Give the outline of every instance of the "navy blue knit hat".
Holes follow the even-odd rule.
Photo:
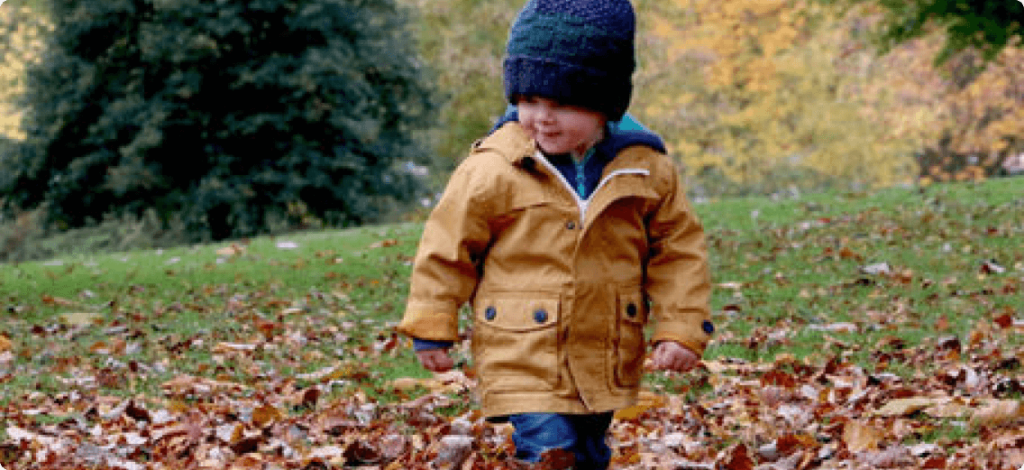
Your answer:
[[[504,84],[506,96],[512,103],[521,95],[535,95],[601,112],[614,122],[622,118],[629,104],[632,92],[631,76],[635,68],[634,48],[635,16],[630,0],[529,0],[517,17],[510,30],[504,63]]]

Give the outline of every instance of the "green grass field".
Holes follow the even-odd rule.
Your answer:
[[[0,428],[0,463],[20,468],[57,468],[22,452],[24,442],[60,430],[74,433],[97,425],[108,431],[157,423],[138,412],[110,420],[113,404],[130,402],[152,414],[165,409],[176,423],[202,410],[210,430],[195,442],[152,437],[116,458],[134,462],[185,462],[181,449],[201,455],[223,425],[236,420],[255,442],[250,450],[234,437],[224,438],[229,463],[255,453],[270,461],[311,463],[326,439],[339,445],[339,455],[317,460],[338,467],[360,461],[347,434],[315,434],[326,414],[369,404],[379,410],[375,424],[361,424],[359,434],[416,436],[399,453],[378,458],[415,468],[437,453],[438,424],[421,424],[407,414],[409,402],[434,395],[445,399],[430,412],[444,418],[472,415],[471,392],[450,385],[444,390],[418,368],[404,338],[395,337],[391,329],[401,316],[420,225],[411,224],[313,233],[165,250],[91,255],[0,266],[0,411],[8,428]],[[870,422],[871,411],[895,399],[921,395],[959,397],[970,411],[998,403],[1020,403],[1024,356],[1024,185],[1018,178],[983,183],[886,190],[871,194],[826,194],[791,200],[750,199],[718,201],[695,206],[706,225],[716,287],[712,305],[719,330],[701,371],[683,375],[650,375],[646,386],[657,399],[621,417],[615,436],[650,434],[652,416],[683,416],[685,406],[698,406],[706,415],[699,450],[675,451],[675,457],[707,462],[742,457],[737,449],[758,449],[769,437],[796,439],[789,450],[820,454],[836,443],[831,462],[861,456],[853,449],[881,452],[895,445],[979,446],[992,439],[1024,439],[1019,432],[999,428],[1015,414],[980,428],[966,427],[978,414],[940,415],[919,412],[875,419],[900,420],[913,431],[886,431],[876,440],[858,439],[851,422]],[[777,387],[782,401],[797,403],[816,393],[835,408],[803,409],[815,432],[806,440],[795,422],[790,435],[778,430],[753,438],[749,427],[768,426],[765,391]],[[288,444],[295,452],[268,451],[271,443],[247,432],[274,426],[249,414],[221,410],[241,402],[273,406],[272,423],[304,423],[304,438]],[[642,441],[616,448],[620,465],[639,469],[664,456]],[[471,457],[500,469],[502,449],[482,446]],[[850,393],[866,393],[867,408],[846,409]],[[987,465],[1011,464],[1016,455],[995,453]],[[947,451],[948,468],[960,468],[956,456]],[[755,464],[771,460],[760,453],[750,458]],[[911,455],[919,465],[934,455]],[[856,384],[846,391],[839,377]]]

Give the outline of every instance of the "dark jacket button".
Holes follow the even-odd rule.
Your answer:
[[[485,313],[484,315],[486,320],[490,321],[495,319],[497,314],[496,308],[492,306],[486,308]]]
[[[568,223],[567,221],[566,228],[569,230],[574,230],[576,227],[576,225],[574,221],[569,221]]]
[[[702,324],[702,328],[705,333],[709,335],[713,334],[715,330],[714,324],[712,322],[705,320]]]
[[[540,309],[536,311],[535,310],[534,317],[536,322],[539,323],[545,323],[548,319],[548,314],[544,309]]]
[[[626,314],[630,317],[634,317],[636,316],[638,312],[636,304],[632,303],[631,303],[627,305],[626,310]]]

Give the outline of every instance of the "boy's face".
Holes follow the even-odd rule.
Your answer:
[[[571,154],[581,156],[592,146],[602,138],[606,119],[602,113],[576,106],[562,104],[547,98],[532,96],[520,97],[517,104],[519,120],[531,138],[535,140],[542,151],[548,154]]]

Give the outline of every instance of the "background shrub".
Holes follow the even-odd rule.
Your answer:
[[[55,24],[42,60],[28,68],[23,142],[0,149],[0,197],[6,198],[6,217],[42,209],[45,223],[58,228],[86,227],[120,217],[153,218],[165,227],[180,222],[189,241],[267,234],[275,223],[299,228],[313,222],[339,227],[375,221],[422,196],[423,183],[407,169],[409,164],[426,160],[417,137],[428,124],[434,93],[408,39],[406,17],[393,0],[137,0],[53,0],[47,5]]]

